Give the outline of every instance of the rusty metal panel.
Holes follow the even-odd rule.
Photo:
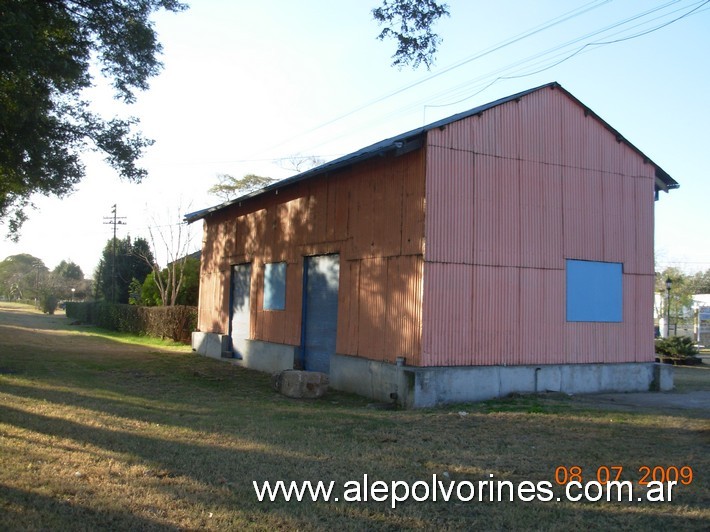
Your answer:
[[[473,130],[470,123],[470,119],[464,119],[459,121],[453,122],[439,128],[434,129],[427,131],[427,142],[428,146],[444,147],[457,150],[471,150],[473,146]]]
[[[584,129],[584,122],[585,118],[581,109],[568,100],[562,107],[562,112],[561,116],[562,124],[561,152],[562,158],[562,164],[567,167],[578,169],[585,168],[586,159],[585,152],[586,147],[582,133]]]
[[[473,356],[468,360],[459,362],[476,365],[519,364],[521,360],[521,336],[519,331],[520,313],[519,268],[480,266],[476,266],[472,269],[473,277],[473,322],[471,343]]]
[[[521,355],[520,364],[552,364],[565,362],[564,341],[565,315],[565,276],[563,270],[523,268],[520,271],[520,319]]]
[[[384,257],[401,255],[403,183],[401,167],[402,158],[389,158],[382,162],[382,170],[384,174],[378,178],[373,175],[372,183],[375,188],[375,200],[372,207],[373,227],[372,240],[374,244],[371,248],[373,255]]]
[[[341,260],[340,277],[340,285],[338,307],[338,321],[336,343],[336,353],[354,356],[358,354],[358,330],[359,308],[359,271],[360,261],[347,261]]]
[[[218,296],[220,288],[220,276],[218,272],[204,272],[201,277],[200,290],[200,302],[197,327],[199,331],[210,332],[218,332],[222,330],[220,302],[222,301]]]
[[[349,220],[351,235],[351,258],[372,257],[373,237],[375,229],[372,215],[373,205],[375,201],[373,188],[371,184],[371,170],[372,164],[368,162],[362,165],[360,179],[355,179],[351,182],[349,213]]]
[[[304,243],[321,243],[326,241],[327,215],[327,186],[323,179],[317,179],[305,188],[304,203],[301,207],[305,210],[299,220],[304,224],[299,228],[307,234],[307,237],[304,236]]]
[[[302,300],[303,282],[303,261],[287,264],[286,295],[286,308],[284,312],[284,343],[292,345],[300,345],[301,341]]]
[[[418,150],[405,156],[408,160],[408,164],[401,169],[403,184],[402,193],[401,250],[402,255],[420,255],[424,254],[425,230],[425,150]]]
[[[655,358],[654,331],[653,322],[653,304],[655,275],[632,275],[635,285],[633,318],[634,322],[634,335],[633,344],[637,362],[653,362]]]
[[[621,213],[622,218],[622,222],[618,229],[621,234],[619,236],[623,241],[625,245],[624,254],[624,273],[640,273],[639,269],[640,265],[637,253],[638,243],[636,237],[637,226],[635,199],[635,179],[626,178],[622,180],[622,193],[623,209]]]
[[[542,268],[564,268],[563,238],[561,170],[557,167],[538,163],[522,161],[520,179],[520,266]]]
[[[473,263],[481,265],[506,266],[515,266],[520,264],[521,235],[520,226],[520,161],[477,155],[475,161],[475,195],[473,207],[474,215],[474,258]],[[449,245],[456,245],[452,240]]]
[[[474,162],[473,153],[457,150],[429,146],[427,154],[426,205],[426,259],[430,261],[473,264],[474,234]]]
[[[624,178],[618,174],[601,173],[601,196],[593,200],[601,202],[602,212],[602,221],[603,230],[602,237],[603,253],[600,260],[608,262],[624,262],[629,253],[630,242],[625,241],[626,232],[622,229],[626,223],[636,223],[628,215],[627,211],[623,193],[624,189],[623,184]],[[633,244],[630,249],[633,251]]]
[[[340,241],[345,240],[348,236],[348,231],[349,181],[347,173],[343,172],[327,182],[328,186],[328,208],[327,231],[326,236],[329,241]]]
[[[599,260],[603,255],[603,214],[600,201],[601,193],[601,176],[598,172],[586,171],[575,168],[565,168],[562,179],[563,203],[564,249],[565,257],[586,260]]]
[[[561,153],[562,127],[562,108],[568,101],[561,91],[548,89],[529,94],[519,101],[520,121],[516,126],[521,128],[519,152],[521,160],[531,162],[543,162],[548,165],[558,165],[562,163]]]
[[[396,362],[397,357],[405,357],[407,365],[419,365],[421,357],[421,310],[423,261],[421,256],[403,256],[387,258],[387,282],[385,346],[386,360],[392,363]]]
[[[382,360],[386,358],[384,329],[386,322],[386,299],[387,265],[385,258],[368,258],[360,261],[360,267],[358,327],[358,355],[375,360]]]
[[[426,262],[424,266],[423,301],[422,366],[437,366],[462,365],[461,360],[468,359],[471,354],[471,330],[473,322],[473,291],[471,266],[467,265]]]
[[[500,105],[496,118],[498,122],[495,133],[496,155],[509,159],[520,160],[521,130],[520,108],[518,101],[513,101],[501,106]]]
[[[654,237],[653,233],[654,223],[654,185],[652,180],[648,179],[634,179],[635,194],[634,213],[636,218],[635,223],[636,237],[636,258],[638,262],[634,273],[647,274],[653,274],[655,266],[654,257]]]

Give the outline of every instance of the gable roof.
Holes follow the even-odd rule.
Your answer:
[[[400,155],[419,148],[423,145],[425,134],[430,130],[442,127],[457,121],[476,115],[503,104],[518,100],[532,93],[548,88],[559,90],[585,110],[587,114],[599,121],[620,142],[624,143],[655,167],[655,186],[656,194],[662,190],[667,192],[672,189],[678,188],[679,184],[666,172],[652,161],[630,142],[595,113],[555,81],[547,84],[514,94],[451,116],[421,127],[381,141],[294,176],[276,182],[258,190],[221,204],[184,215],[189,224],[253,197],[339,169],[346,167],[365,160],[389,153]]]

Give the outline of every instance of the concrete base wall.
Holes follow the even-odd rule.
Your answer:
[[[230,336],[216,333],[192,332],[192,349],[200,354],[214,358],[229,359],[234,364],[260,371],[273,373],[287,369],[293,369],[297,351],[296,347],[287,345],[253,340],[241,340],[238,346],[232,348]]]
[[[445,404],[472,402],[506,396],[511,393],[535,393],[548,392],[581,393],[660,391],[672,390],[673,384],[672,366],[649,363],[546,365],[530,366],[431,367],[427,368],[400,366],[353,357],[336,355],[331,360],[330,382],[333,388],[370,397],[379,401],[391,401],[394,397],[400,405],[409,408],[430,407]]]
[[[581,393],[667,391],[673,388],[673,366],[653,363],[592,364],[508,366],[421,367],[401,366],[367,359],[336,354],[331,357],[329,380],[332,388],[361,395],[382,402],[396,402],[406,408],[432,407],[437,405],[472,402],[507,396],[512,393],[540,393],[544,392]],[[254,340],[244,340],[235,350],[237,358],[230,358],[231,362],[245,367],[271,373],[294,368],[298,353],[297,347]],[[220,334],[195,332],[192,336],[192,348],[200,354],[216,358],[228,358],[233,356],[229,336]]]
[[[226,335],[215,333],[193,332],[191,336],[191,344],[193,350],[202,355],[214,358],[223,358],[223,354],[229,353],[230,347],[230,337]]]

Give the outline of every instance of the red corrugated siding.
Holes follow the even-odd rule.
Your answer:
[[[417,364],[420,358],[422,281],[424,234],[424,150],[395,157],[385,157],[317,179],[302,182],[233,207],[205,219],[199,330],[226,333],[229,327],[229,285],[231,264],[252,262],[251,338],[292,345],[300,344],[301,328],[303,261],[304,256],[338,252],[341,257],[337,349],[341,353],[394,362],[397,356],[405,356],[409,364]],[[264,263],[287,261],[286,308],[282,311],[263,311]]]
[[[427,155],[427,194],[426,253],[427,259],[435,262],[472,263],[475,237],[474,228],[474,156],[472,152],[430,146]]]
[[[422,341],[423,349],[422,365],[434,366],[457,365],[457,360],[471,349],[471,331],[474,323],[473,306],[474,297],[473,290],[473,279],[470,265],[428,262],[424,263],[424,286],[423,335]],[[436,297],[426,296],[435,293]]]
[[[558,168],[534,162],[522,161],[520,168],[520,226],[521,232],[520,243],[521,247],[520,266],[533,268],[563,268],[563,236],[562,181],[561,172]]]
[[[653,168],[625,144],[620,142],[595,118],[559,91],[543,90],[429,134],[425,268],[423,310],[423,365],[463,365],[619,362],[653,359],[650,315],[653,266]],[[565,258],[624,263],[623,323],[567,323],[565,315]]]

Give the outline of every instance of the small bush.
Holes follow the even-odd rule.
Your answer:
[[[43,294],[40,299],[40,308],[43,313],[53,315],[57,309],[58,301],[58,297],[52,294]]]
[[[672,336],[672,337],[657,339],[655,342],[655,349],[658,361],[667,363],[689,365],[697,364],[701,360],[697,357],[699,351],[691,338],[684,336]]]

